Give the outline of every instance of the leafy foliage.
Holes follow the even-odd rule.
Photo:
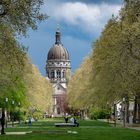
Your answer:
[[[13,99],[15,99],[17,102],[22,100],[24,96],[24,86],[22,78],[23,77],[23,73],[24,63],[23,58],[25,55],[25,53],[20,46],[16,41],[14,37],[14,32],[7,27],[3,25],[0,25],[0,29],[1,33],[0,38],[0,92],[1,96],[0,97],[1,102],[1,106],[4,106],[5,104],[5,98],[7,97],[12,100]],[[13,101],[8,100],[11,102]]]
[[[51,83],[46,78],[42,76],[36,66],[31,63],[27,57],[26,61],[25,68],[24,78],[26,90],[26,94],[29,104],[29,110],[31,111],[35,110],[39,110],[44,112],[46,111],[50,112],[51,111],[52,103],[52,95],[53,91]]]
[[[13,99],[15,102],[14,106],[16,107],[20,101],[23,112],[26,112],[27,107],[33,107],[38,110],[40,109],[41,111],[50,110],[51,102],[51,98],[52,89],[50,83],[46,79],[42,77],[38,70],[29,60],[26,54],[26,50],[23,45],[18,43],[17,38],[20,34],[26,35],[29,28],[37,29],[37,23],[45,19],[47,15],[40,13],[40,8],[43,3],[43,0],[1,0],[0,3],[0,107],[7,107],[6,103],[5,98],[8,98],[8,107],[13,108],[12,103]]]
[[[0,3],[0,23],[4,25],[6,25],[13,29],[18,33],[23,33],[21,34],[26,35],[28,28],[36,29],[37,27],[37,22],[45,19],[47,17],[44,14],[40,13],[40,8],[43,3],[43,0],[1,0]]]
[[[91,91],[89,87],[90,85],[90,73],[92,72],[92,68],[91,63],[92,65],[90,58],[86,58],[84,62],[81,66],[75,73],[72,77],[69,82],[68,88],[68,92],[69,104],[70,106],[75,108],[76,109],[81,108],[85,108],[89,106],[93,101],[90,102],[91,95]]]
[[[94,120],[99,119],[108,119],[110,116],[110,112],[108,110],[104,109],[93,108],[90,112],[90,118],[92,119],[96,119]]]
[[[140,79],[140,14],[139,16],[140,10],[140,0],[130,0],[126,1],[124,5],[120,12],[120,16],[116,17],[112,16],[112,17],[108,22],[99,39],[94,43],[92,55],[87,59],[90,61],[84,61],[82,65],[75,73],[70,83],[69,88],[70,103],[73,107],[81,109],[82,108],[88,108],[97,106],[101,108],[106,108],[107,104],[112,105],[114,101],[118,100],[122,100],[123,97],[130,97],[132,98],[136,95],[140,95],[140,85],[139,87]]]

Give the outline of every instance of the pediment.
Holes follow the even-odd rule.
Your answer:
[[[66,88],[62,85],[60,84],[62,83],[58,83],[53,86],[55,90],[57,88],[58,90],[58,87],[61,91],[62,90],[66,91]]]

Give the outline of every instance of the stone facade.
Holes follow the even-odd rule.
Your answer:
[[[46,71],[47,79],[48,77],[53,85],[54,92],[53,95],[53,115],[56,116],[60,116],[64,115],[67,111],[67,103],[66,98],[67,94],[67,74],[69,70],[70,72],[71,66],[70,60],[69,58],[69,54],[68,52],[61,42],[61,34],[59,30],[56,32],[55,39],[56,39],[55,43],[50,49],[48,53],[48,55],[46,65]]]

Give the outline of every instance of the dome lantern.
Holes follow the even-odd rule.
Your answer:
[[[47,61],[48,60],[69,60],[69,54],[66,48],[64,48],[62,43],[61,42],[61,31],[60,33],[59,29],[57,29],[55,37],[55,45],[54,43],[53,47],[51,47],[48,53]]]
[[[61,44],[61,35],[60,31],[57,31],[55,37],[56,37],[56,41],[55,44]]]

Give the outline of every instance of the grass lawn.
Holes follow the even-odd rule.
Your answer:
[[[111,127],[108,123],[96,121],[78,121],[80,122],[80,126],[79,128],[75,127],[70,128],[62,128],[56,127],[55,128],[54,123],[59,122],[63,122],[63,120],[56,120],[48,119],[50,120],[34,122],[31,128],[25,125],[23,125],[19,127],[9,128],[5,129],[7,133],[8,132],[20,132],[33,131],[33,133],[31,133],[24,135],[0,135],[0,140],[140,140],[140,131],[123,128],[118,127],[118,128]],[[72,132],[74,131],[78,132],[77,134],[69,133]]]

